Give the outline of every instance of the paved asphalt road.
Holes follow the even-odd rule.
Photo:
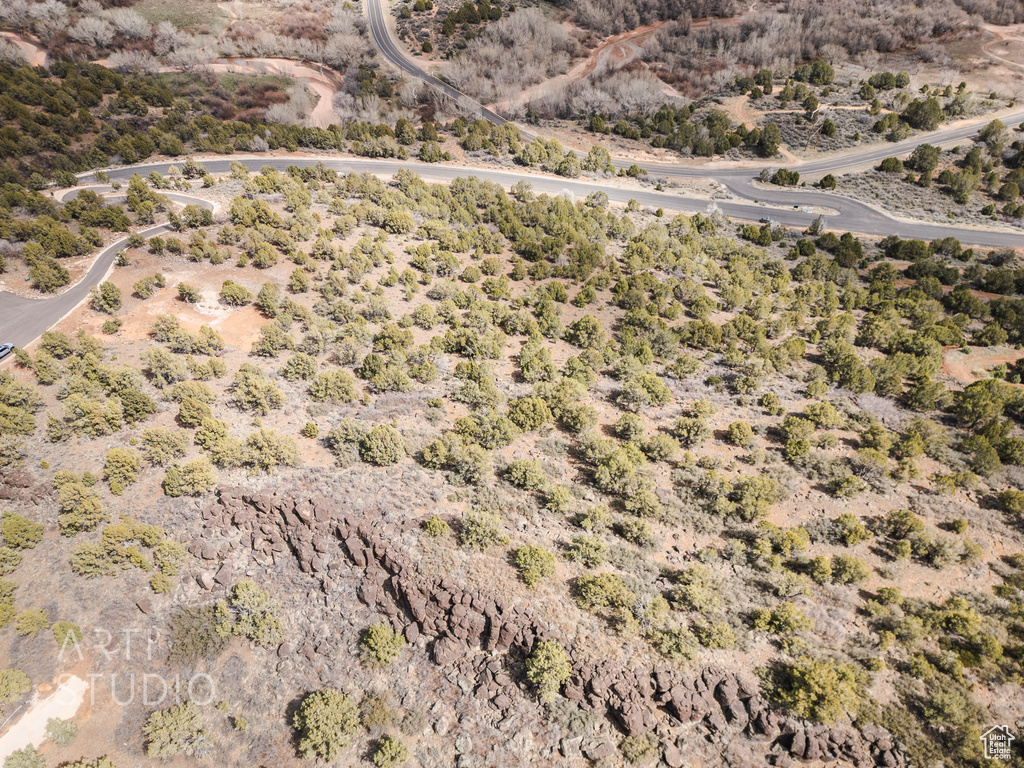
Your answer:
[[[474,111],[484,119],[496,125],[504,124],[507,120],[443,81],[426,72],[410,54],[404,50],[403,46],[392,38],[387,24],[386,11],[382,0],[372,0],[367,6],[371,34],[383,57],[390,63],[404,73],[421,80],[442,92],[470,111]]]
[[[832,193],[801,188],[766,188],[753,185],[757,169],[714,166],[644,165],[655,178],[712,178],[722,183],[739,201],[716,201],[723,213],[732,218],[753,221],[767,216],[780,225],[805,229],[817,216],[800,209],[811,206],[834,210],[826,217],[829,228],[877,236],[893,235],[930,240],[953,235],[969,246],[996,247],[1024,245],[1024,233],[897,220],[861,202]],[[622,189],[595,181],[554,178],[524,171],[477,169],[355,158],[333,159],[314,156],[279,158],[240,158],[203,160],[211,173],[227,173],[233,160],[244,162],[251,171],[267,165],[281,169],[291,165],[306,166],[321,162],[341,172],[368,172],[390,176],[403,167],[412,167],[427,181],[447,181],[472,174],[509,188],[522,179],[530,182],[537,193],[568,194],[580,199],[595,191],[604,191],[614,203],[627,203],[631,198],[645,206],[673,211],[704,211],[709,201],[667,191],[661,192],[645,189]],[[25,299],[6,292],[0,293],[0,341],[25,346],[70,312],[88,296],[89,289],[103,279],[118,252],[126,246],[125,238],[104,249],[83,280],[60,296],[44,300]],[[878,162],[885,157],[908,154],[923,141],[944,145],[970,140],[989,119],[951,126],[895,144],[883,144],[794,166],[805,176],[841,173]],[[425,71],[392,37],[386,22],[384,0],[367,0],[370,31],[384,58],[408,75],[419,78],[497,125],[506,120]],[[166,174],[170,163],[156,163],[110,170],[111,180],[127,181],[136,171],[144,176],[154,170]],[[999,116],[1010,127],[1024,121],[1024,109]],[[212,207],[208,202],[178,194],[168,194],[173,200]],[[163,225],[143,231],[147,237],[167,231]],[[616,165],[630,164],[619,160]]]
[[[100,253],[83,279],[64,293],[49,299],[31,299],[18,296],[9,292],[0,292],[0,343],[11,343],[23,348],[76,308],[89,294],[90,289],[101,282],[113,263],[117,253],[126,248],[127,238],[122,238],[106,248]],[[193,203],[211,210],[215,207],[210,202],[175,193],[164,193],[173,201],[183,203]],[[167,225],[158,225],[141,231],[146,238],[170,231]]]
[[[709,201],[678,194],[642,189],[626,189],[604,185],[597,181],[564,179],[523,172],[477,169],[358,158],[326,159],[322,156],[276,158],[253,157],[204,160],[204,165],[214,174],[228,173],[232,162],[242,162],[253,172],[265,166],[284,169],[291,165],[305,166],[321,163],[342,173],[361,172],[389,175],[410,166],[428,181],[450,181],[461,176],[474,175],[509,188],[519,181],[528,180],[536,192],[554,195],[566,193],[580,200],[595,191],[604,191],[613,202],[626,203],[632,198],[644,206],[672,211],[705,211]],[[815,214],[793,209],[792,204],[827,205],[838,212],[828,217],[830,226],[881,236],[895,232],[903,236],[930,240],[951,235],[968,244],[993,247],[1022,245],[1024,238],[1020,233],[1008,233],[915,222],[898,221],[856,201],[816,192],[794,191],[787,192],[783,201],[789,208],[771,208],[749,202],[718,201],[717,205],[729,217],[746,220],[769,216],[782,225],[805,228],[814,220]],[[6,292],[0,294],[0,341],[25,346],[74,309],[104,277],[118,252],[126,246],[126,239],[122,239],[103,250],[83,280],[63,294],[47,300],[25,299]],[[171,164],[155,163],[109,170],[110,180],[126,182],[135,172],[144,176],[153,170],[166,174]],[[167,196],[180,203],[191,202],[211,208],[210,202],[175,193]],[[162,225],[145,230],[142,234],[148,237],[167,231]]]

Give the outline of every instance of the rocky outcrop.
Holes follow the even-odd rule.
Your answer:
[[[11,467],[0,470],[0,501],[19,501],[39,505],[53,497],[53,490],[51,486],[37,481],[32,472],[25,468],[16,468]]]
[[[664,725],[699,724],[712,733],[730,730],[767,743],[780,766],[790,761],[845,761],[859,768],[903,766],[904,759],[889,733],[875,726],[815,726],[795,720],[771,708],[755,683],[710,667],[695,675],[664,666],[649,670],[623,667],[608,661],[593,661],[575,650],[570,639],[561,636],[528,610],[506,605],[492,595],[466,588],[451,577],[429,581],[418,573],[399,543],[414,523],[385,524],[380,520],[346,515],[340,503],[296,497],[288,494],[251,494],[239,489],[224,489],[216,503],[204,511],[204,531],[190,549],[201,557],[226,544],[216,544],[218,533],[232,528],[259,558],[295,557],[303,571],[327,579],[337,578],[342,569],[354,569],[359,575],[357,595],[365,604],[384,615],[411,642],[428,640],[433,661],[476,680],[469,684],[477,697],[504,711],[512,707],[520,689],[496,653],[523,659],[540,640],[556,639],[568,650],[574,672],[563,693],[583,709],[611,717],[625,734],[634,736],[659,730]],[[582,753],[594,760],[605,750],[605,743],[583,743]],[[679,747],[668,744],[665,761],[677,762]],[[222,568],[215,580],[223,585],[229,580]]]

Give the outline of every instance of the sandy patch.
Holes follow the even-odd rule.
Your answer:
[[[4,759],[13,752],[29,745],[39,747],[46,739],[46,723],[51,719],[67,720],[75,716],[84,700],[88,686],[87,682],[76,676],[71,676],[62,682],[54,693],[44,699],[34,701],[25,712],[0,739],[0,759]]]

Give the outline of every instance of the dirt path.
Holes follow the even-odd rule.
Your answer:
[[[966,386],[981,379],[989,378],[989,371],[999,364],[1015,362],[1023,356],[1024,352],[1004,346],[982,348],[970,347],[970,354],[965,354],[958,348],[947,349],[944,354],[942,369],[943,374],[950,377]]]
[[[638,43],[644,39],[665,22],[658,22],[606,38],[585,58],[572,67],[565,73],[540,82],[528,87],[512,98],[493,103],[488,106],[502,113],[508,112],[513,105],[524,106],[537,98],[585,78],[596,70],[599,65],[614,70],[642,56],[642,49]]]
[[[317,104],[305,120],[307,124],[314,127],[325,128],[338,121],[333,106],[333,97],[341,88],[330,75],[328,68],[318,68],[296,61],[278,58],[264,58],[240,59],[216,59],[206,66],[208,70],[219,73],[229,73],[251,75],[270,75],[287,77],[303,83],[318,96]],[[163,73],[178,72],[178,68],[162,67],[158,71]],[[109,66],[109,60],[104,59],[94,62],[102,66]]]
[[[46,739],[46,724],[50,718],[66,720],[74,717],[84,700],[88,685],[83,679],[70,675],[57,689],[53,694],[44,699],[35,701],[21,717],[15,721],[0,739],[0,760],[3,760],[13,752],[29,745],[39,747]]]
[[[30,66],[40,66],[45,67],[48,59],[48,54],[45,49],[27,40],[15,33],[11,32],[0,32],[0,36],[6,38],[21,50],[26,60]]]
[[[556,89],[581,80],[601,68],[607,71],[614,71],[636,60],[642,60],[643,51],[642,42],[668,21],[667,20],[643,26],[605,38],[588,55],[563,74],[543,81],[525,89],[514,97],[487,106],[500,112],[507,112],[513,105],[525,106],[531,101]],[[713,23],[725,25],[734,24],[754,12],[757,4],[755,0],[747,11],[729,18],[702,18],[692,22],[691,29],[698,29],[706,27]],[[683,99],[683,95],[666,83],[662,83],[664,94],[671,98]]]
[[[983,44],[980,49],[989,57],[999,62],[1024,71],[1024,24],[1020,24],[1003,27],[991,24],[984,24],[981,28],[996,38]]]
[[[222,11],[226,12],[230,16],[228,23],[218,36],[218,40],[223,39],[228,33],[234,24],[238,22],[240,19],[237,13],[234,9],[234,3],[218,2],[217,7]]]
[[[312,127],[326,128],[333,123],[338,122],[333,105],[334,96],[340,88],[327,73],[305,64],[286,59],[274,58],[260,59],[217,59],[208,66],[215,72],[222,72],[255,75],[273,75],[289,77],[303,83],[319,97],[317,104],[305,120]]]

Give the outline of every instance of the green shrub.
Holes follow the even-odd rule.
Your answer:
[[[572,538],[571,543],[566,552],[566,556],[569,560],[582,563],[586,568],[596,568],[608,560],[608,545],[598,537],[587,535],[577,535]],[[607,527],[611,525],[610,515],[609,520],[603,527]]]
[[[429,536],[436,537],[447,534],[450,530],[449,525],[437,515],[431,515],[425,520],[423,527],[424,532]]]
[[[559,485],[549,487],[543,492],[544,502],[544,507],[548,510],[555,513],[564,513],[569,509],[572,503],[572,495],[570,490],[567,486]]]
[[[136,482],[141,465],[139,457],[134,451],[124,448],[113,448],[107,452],[103,472],[103,479],[108,481],[112,495],[120,496],[128,486]]]
[[[718,621],[706,626],[702,625],[694,626],[693,631],[701,645],[708,648],[725,650],[735,648],[737,641],[736,635],[728,623],[724,621]]]
[[[833,577],[833,571],[831,558],[823,555],[812,559],[808,565],[808,575],[817,583],[822,584],[826,584],[832,581]]]
[[[303,380],[308,380],[316,376],[318,368],[318,363],[314,358],[303,352],[296,352],[286,363],[281,372],[281,376],[288,381]]]
[[[870,576],[870,570],[864,561],[856,557],[845,555],[837,555],[833,560],[833,581],[840,584],[855,584],[865,580]]]
[[[202,714],[194,702],[188,701],[178,705],[151,713],[142,730],[146,738],[146,752],[151,757],[169,758],[178,755],[194,757],[203,757],[209,752],[212,738],[203,726]]]
[[[166,539],[156,544],[152,551],[154,565],[164,576],[176,576],[180,568],[187,558],[187,550],[182,543]]]
[[[616,574],[606,573],[592,575],[586,574],[579,577],[576,584],[576,601],[582,609],[593,612],[599,611],[609,607],[616,608],[629,608],[635,603],[636,597],[628,588],[621,577]]]
[[[235,585],[226,599],[216,603],[216,632],[222,637],[239,636],[244,637],[264,647],[280,643],[285,637],[284,627],[278,615],[279,608],[268,592],[259,588],[254,582],[246,580]]]
[[[527,679],[537,690],[542,701],[553,701],[562,685],[568,680],[572,673],[572,669],[567,656],[561,645],[556,640],[540,641],[526,659],[526,673]]]
[[[555,573],[556,562],[554,554],[540,546],[527,545],[519,548],[515,554],[515,560],[524,581],[528,587],[533,588],[541,579],[551,576]]]
[[[368,627],[360,642],[361,659],[369,668],[382,669],[391,665],[398,656],[405,643],[405,639],[388,624],[381,622]]]
[[[344,403],[352,403],[356,398],[355,381],[349,373],[343,370],[325,372],[317,375],[310,385],[310,394],[313,399],[321,402]]]
[[[679,451],[679,443],[673,438],[664,434],[656,434],[642,444],[641,448],[644,454],[652,461],[671,461],[675,459]]]
[[[1024,515],[1024,492],[1013,489],[1009,489],[1000,492],[995,496],[1001,509],[1009,514],[1016,516]]]
[[[7,546],[16,549],[32,549],[43,539],[44,526],[18,514],[5,511],[0,518],[0,532]]]
[[[15,571],[22,562],[23,557],[20,552],[9,547],[4,546],[0,548],[0,576],[5,576]]]
[[[459,531],[459,538],[461,545],[482,552],[492,546],[504,546],[509,542],[509,538],[504,532],[501,519],[497,514],[478,510],[469,510],[463,517]]]
[[[27,675],[19,670],[11,669],[0,670],[0,702],[8,702],[13,701],[23,694],[31,691],[31,681]]]
[[[750,425],[745,422],[736,421],[730,424],[725,435],[726,442],[739,447],[747,447],[753,442],[754,434]]]
[[[247,465],[263,472],[272,472],[282,466],[298,466],[300,458],[298,449],[293,439],[276,431],[261,427],[246,438],[244,445],[244,460]]]
[[[711,569],[704,565],[697,564],[687,568],[675,575],[674,579],[676,586],[670,591],[668,596],[672,605],[682,610],[691,610],[706,614],[719,611],[723,604],[722,595],[723,591],[722,586]]]
[[[374,765],[378,768],[398,768],[407,762],[410,754],[407,746],[395,737],[388,735],[378,741],[372,757]]]
[[[60,510],[58,524],[62,534],[72,536],[84,531],[91,531],[109,519],[109,515],[105,512],[97,492],[78,480],[62,481],[59,471],[53,480],[58,490],[58,503]]]
[[[777,480],[769,476],[763,475],[759,477],[742,477],[737,480],[729,497],[736,505],[736,512],[743,520],[748,522],[756,520],[765,516],[771,506],[779,500],[780,492],[780,486]]]
[[[769,677],[768,691],[770,696],[798,716],[818,723],[833,724],[846,713],[855,711],[862,695],[862,683],[855,667],[851,664],[822,659],[818,660],[803,657],[792,662],[783,662]]]
[[[40,631],[50,628],[50,623],[49,616],[45,609],[40,608],[22,610],[17,616],[16,621],[16,630],[19,635],[35,637]]]
[[[613,426],[616,436],[625,441],[634,441],[638,442],[644,440],[646,428],[644,420],[635,414],[628,413],[622,415]]]
[[[77,724],[70,720],[64,720],[56,718],[50,718],[46,724],[46,739],[60,747],[65,747],[71,744],[77,735],[79,730]]]
[[[253,298],[252,294],[244,287],[227,279],[222,285],[220,297],[223,302],[231,306],[243,306],[249,303]]]
[[[152,465],[165,466],[175,460],[184,457],[189,444],[189,435],[182,430],[163,427],[158,427],[144,430],[142,434],[143,455]]]
[[[634,765],[648,764],[656,759],[658,751],[658,740],[651,734],[627,736],[621,743],[619,747],[626,761]]]
[[[871,532],[864,526],[856,516],[850,513],[844,513],[835,519],[833,523],[838,539],[847,546],[855,546],[860,543],[870,540],[872,536]]]
[[[653,648],[666,658],[676,663],[681,664],[694,661],[700,656],[700,650],[697,638],[688,628],[681,626],[669,626],[655,629],[648,632],[646,636]]]
[[[178,288],[178,296],[180,300],[186,303],[193,304],[198,303],[202,297],[201,291],[197,288],[187,283],[179,283]]]
[[[753,614],[753,625],[756,629],[784,635],[788,635],[807,630],[813,629],[813,622],[794,604],[790,602],[784,602],[774,609],[758,609]]]
[[[306,697],[295,712],[292,723],[299,736],[298,751],[305,760],[319,758],[330,763],[335,761],[358,733],[360,724],[358,708],[352,698],[336,690],[324,689],[313,693]]]
[[[400,434],[395,428],[388,425],[379,425],[368,432],[359,439],[358,446],[359,455],[362,460],[378,466],[387,466],[395,464],[403,458],[406,453],[404,443]]]
[[[524,490],[534,491],[543,489],[547,484],[547,478],[540,461],[523,459],[510,462],[504,473],[504,478],[513,485]]]
[[[545,401],[538,397],[526,397],[513,401],[508,408],[508,418],[521,429],[525,431],[534,431],[552,420],[552,413]]]
[[[618,534],[627,541],[640,547],[645,548],[652,548],[656,546],[658,542],[649,523],[644,520],[630,517],[622,520],[616,524],[615,529]]]
[[[186,397],[179,402],[179,410],[177,418],[178,423],[183,427],[188,428],[194,428],[200,426],[204,420],[212,418],[212,411],[208,404],[196,398],[190,397]]]
[[[698,447],[709,439],[714,433],[703,417],[683,417],[676,420],[670,431],[685,447]]]
[[[21,749],[11,752],[5,759],[3,764],[4,768],[46,768],[46,762],[33,746],[29,745]]]
[[[648,372],[626,382],[616,399],[617,404],[634,411],[649,407],[658,407],[666,404],[671,401],[671,392],[661,379],[655,374]]]
[[[245,363],[241,366],[234,379],[234,401],[241,409],[254,412],[261,415],[267,415],[270,411],[281,407],[285,401],[285,396],[273,381],[269,380],[263,371],[249,363]]]
[[[360,720],[363,726],[372,735],[378,735],[392,726],[397,718],[397,713],[392,703],[390,694],[386,692],[371,692],[364,694],[359,704]]]
[[[113,315],[122,307],[122,299],[121,290],[116,286],[109,282],[103,282],[97,287],[90,288],[91,302],[91,306],[97,311]]]
[[[181,465],[174,464],[168,470],[162,485],[165,494],[170,497],[191,496],[200,496],[210,491],[216,486],[217,478],[209,459],[202,457]]]

